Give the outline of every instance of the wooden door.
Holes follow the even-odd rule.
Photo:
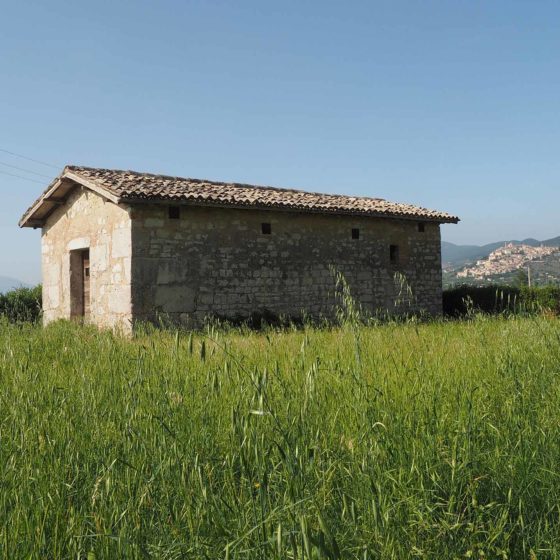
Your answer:
[[[83,299],[82,303],[83,317],[87,319],[90,315],[90,263],[89,250],[82,251],[82,289]]]

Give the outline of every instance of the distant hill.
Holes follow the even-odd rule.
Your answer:
[[[0,276],[0,293],[3,293],[17,287],[29,287],[29,285],[22,281],[11,277]]]
[[[496,242],[482,246],[463,246],[445,242],[442,243],[443,283],[445,287],[461,284],[483,285],[494,284],[514,285],[520,281],[520,271],[527,276],[525,281],[529,281],[529,275],[532,285],[560,285],[560,237],[555,238],[541,241],[532,238],[521,241]],[[515,246],[510,248],[509,244]]]
[[[486,258],[494,251],[507,243],[522,244],[532,246],[538,246],[542,245],[554,247],[560,247],[560,236],[551,239],[541,241],[531,238],[520,240],[511,240],[496,242],[481,246],[471,245],[458,245],[443,241],[442,244],[442,260],[445,268],[457,269],[466,265]]]

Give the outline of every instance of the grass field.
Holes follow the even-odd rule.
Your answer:
[[[226,558],[253,559],[357,558],[361,559],[560,558],[560,322],[551,318],[476,318],[468,321],[256,333],[235,331],[200,334],[152,332],[130,340],[64,323],[46,328],[0,324],[0,557],[12,559]]]

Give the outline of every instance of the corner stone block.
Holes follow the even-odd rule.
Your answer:
[[[131,307],[130,286],[115,286],[108,295],[109,311],[115,314],[121,314],[125,315],[131,313]]]
[[[60,267],[59,263],[55,262],[56,263],[49,264],[44,266],[43,275],[43,284],[51,286],[58,286],[60,282]]]
[[[112,238],[112,254],[111,252],[113,258],[121,258],[130,256],[131,252],[131,231],[127,228],[121,228],[113,231]]]
[[[44,309],[57,309],[60,304],[60,292],[58,284],[53,286],[48,286],[45,293],[46,297],[44,303]]]

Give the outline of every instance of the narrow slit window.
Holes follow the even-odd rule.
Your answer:
[[[180,219],[180,207],[178,206],[169,206],[168,209],[168,215],[169,219]]]
[[[420,222],[419,224],[418,222],[418,232],[423,233],[425,232],[425,224],[424,222]]]
[[[359,239],[360,237],[360,232],[359,228],[353,228],[352,227],[351,234],[352,239]]]
[[[399,246],[397,245],[390,245],[390,260],[391,264],[398,264],[399,262]]]
[[[266,235],[270,235],[271,233],[271,224],[269,223],[262,223],[261,226],[261,230],[262,234]]]

